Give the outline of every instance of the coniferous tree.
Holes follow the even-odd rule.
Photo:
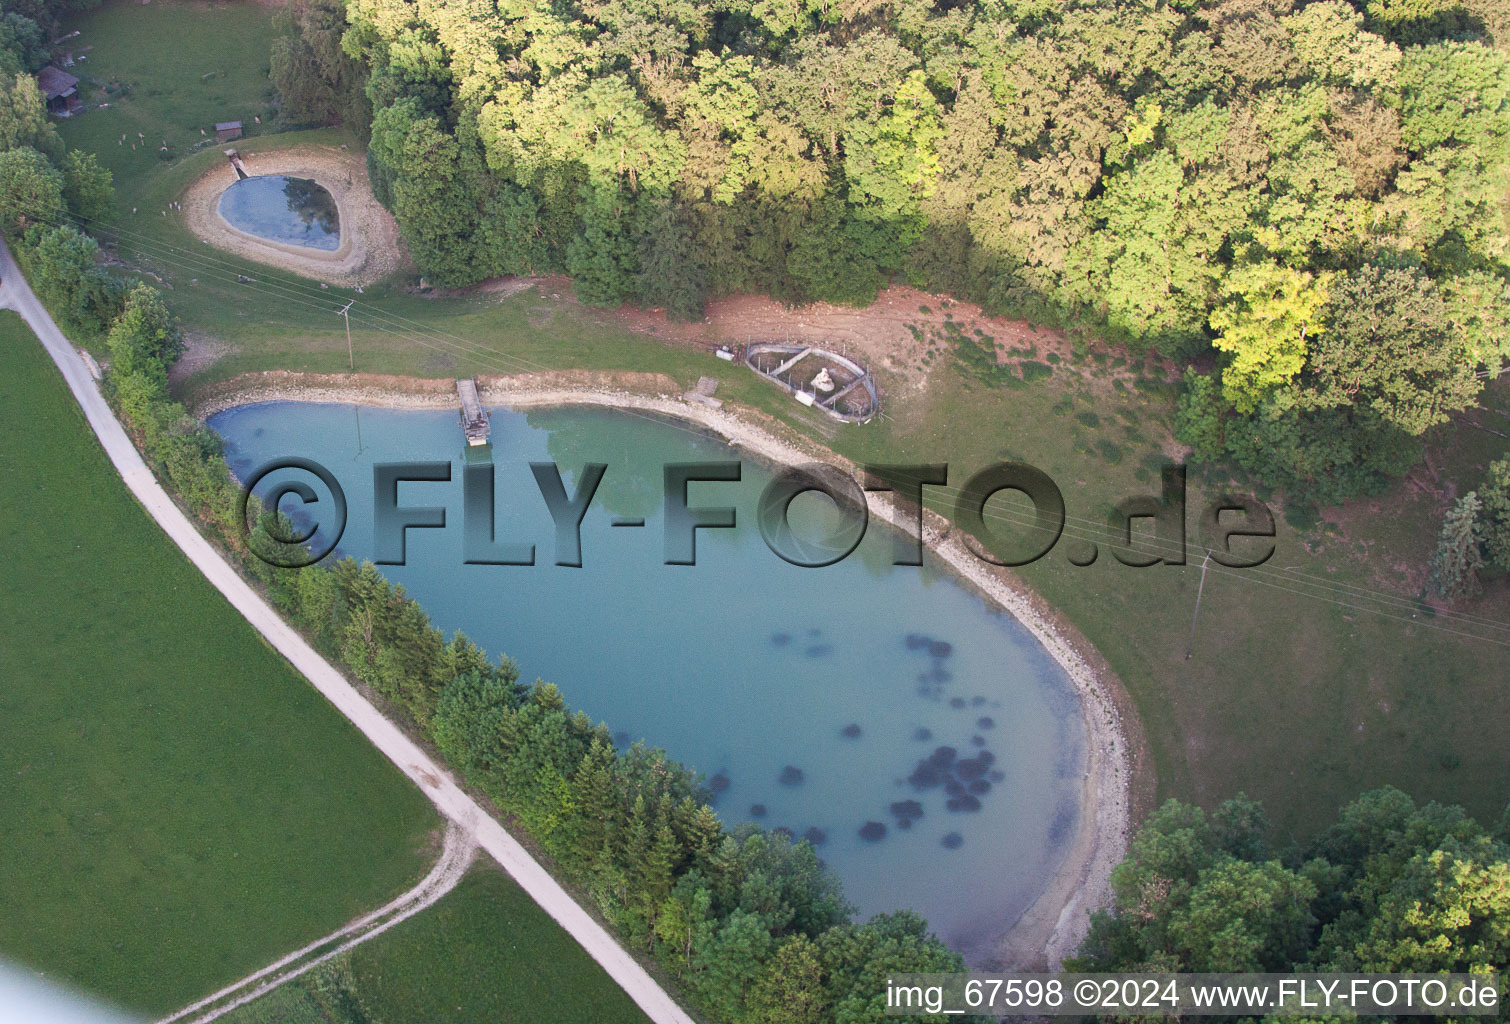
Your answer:
[[[1429,585],[1437,595],[1452,601],[1476,596],[1480,589],[1479,574],[1484,564],[1480,546],[1482,538],[1477,519],[1481,506],[1476,492],[1469,492],[1455,503],[1445,517],[1437,548],[1432,560]]]

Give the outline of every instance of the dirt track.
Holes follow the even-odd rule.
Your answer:
[[[446,830],[442,852],[432,869],[419,884],[379,909],[247,976],[213,994],[162,1019],[158,1024],[168,1024],[189,1018],[193,1024],[206,1024],[298,977],[315,967],[373,938],[437,902],[458,884],[471,864],[476,851],[476,844],[453,823]]]

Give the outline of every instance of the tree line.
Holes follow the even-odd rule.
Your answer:
[[[1481,593],[1484,578],[1503,578],[1510,574],[1510,457],[1491,462],[1483,479],[1477,487],[1456,500],[1445,514],[1437,546],[1430,564],[1429,587],[1439,596],[1449,600],[1460,600],[1474,597]]]
[[[51,40],[60,34],[64,19],[72,14],[97,7],[101,0],[0,0],[0,77],[8,80],[18,73],[32,74],[41,69],[51,58]]]
[[[1482,370],[1510,357],[1504,201],[1510,163],[1510,56],[1492,44],[1510,37],[1503,4],[1452,0],[1162,0],[1156,3],[876,0],[637,0],[425,6],[386,0],[290,0],[273,76],[298,115],[343,122],[370,136],[369,165],[376,195],[395,213],[424,276],[449,287],[504,273],[569,272],[582,299],[603,306],[629,301],[696,318],[709,297],[760,291],[788,301],[868,302],[893,277],[1187,363],[1178,432],[1205,459],[1230,461],[1307,501],[1328,503],[1380,488],[1415,462],[1423,432],[1475,401]]]
[[[52,39],[67,14],[98,5],[98,0],[0,0],[0,230],[9,235],[21,233],[29,223],[54,224],[66,216],[105,217],[110,213],[113,196],[112,177],[93,154],[67,148],[49,120],[46,106],[34,74],[50,61]]]
[[[1335,823],[1307,842],[1274,849],[1261,806],[1239,796],[1210,812],[1171,799],[1148,819],[1112,876],[1113,905],[1094,917],[1089,936],[1067,970],[1120,972],[1497,973],[1510,958],[1510,811],[1492,828],[1483,826],[1455,806],[1418,805],[1397,789],[1387,788],[1364,794],[1341,811]],[[1502,974],[1499,989],[1501,1003],[1510,988]]]

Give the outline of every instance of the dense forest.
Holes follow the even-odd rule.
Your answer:
[[[1172,800],[1150,817],[1112,877],[1115,896],[1111,910],[1097,915],[1078,959],[1066,968],[1091,971],[1227,972],[1288,971],[1410,973],[1454,972],[1487,974],[1499,971],[1510,953],[1510,813],[1491,831],[1455,807],[1419,806],[1397,789],[1369,792],[1343,809],[1335,824],[1308,842],[1274,850],[1261,806],[1241,798],[1225,802],[1210,814]]]
[[[1422,433],[1474,402],[1486,376],[1510,356],[1506,189],[1510,155],[1510,53],[1510,14],[1495,0],[1179,0],[1145,3],[877,0],[660,0],[467,3],[292,0],[272,66],[291,113],[370,132],[370,169],[377,194],[395,212],[424,275],[453,286],[504,273],[569,272],[584,301],[611,306],[627,300],[695,318],[707,298],[744,292],[863,305],[891,278],[1177,359],[1189,366],[1177,430],[1203,460],[1231,460],[1307,502],[1332,502],[1379,487],[1415,462]]]

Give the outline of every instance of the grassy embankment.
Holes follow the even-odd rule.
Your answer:
[[[0,854],[0,954],[142,1011],[157,1013],[181,1006],[329,931],[412,885],[428,867],[438,820],[424,797],[272,650],[179,552],[126,490],[37,341],[14,314],[0,314],[0,453],[7,484],[0,496],[0,620],[5,626],[0,651],[0,815],[6,835]]]
[[[1507,443],[1506,392],[1486,392],[1485,409],[1435,433],[1428,488],[1401,484],[1385,497],[1330,511],[1319,526],[1280,524],[1279,551],[1264,569],[1209,575],[1192,659],[1183,656],[1199,575],[1196,565],[1131,570],[1103,555],[1087,569],[1068,564],[1068,542],[1021,575],[1096,645],[1129,688],[1145,723],[1160,794],[1211,802],[1241,790],[1266,801],[1279,826],[1304,830],[1332,820],[1336,807],[1364,789],[1392,782],[1421,797],[1463,802],[1478,816],[1497,817],[1510,793],[1510,764],[1498,753],[1510,722],[1510,703],[1502,698],[1506,630],[1438,616],[1415,600],[1440,519],[1437,482],[1470,485]],[[1106,508],[1122,497],[1156,491],[1158,463],[1178,450],[1168,436],[1173,388],[1116,352],[1097,351],[1053,365],[1051,375],[1014,387],[987,387],[961,372],[950,353],[954,340],[932,332],[927,363],[878,374],[888,408],[885,420],[838,430],[755,378],[701,352],[628,333],[600,314],[531,290],[512,298],[421,299],[397,281],[367,290],[352,318],[359,370],[435,377],[560,368],[661,371],[687,387],[702,373],[720,377],[719,397],[858,461],[950,461],[955,481],[1001,457],[1022,459],[1050,472],[1065,493],[1073,531],[1097,535]],[[245,371],[272,368],[326,372],[345,370],[345,337],[332,311],[354,295],[274,273],[210,250],[159,210],[219,154],[200,154],[152,174],[121,173],[122,205],[152,212],[121,220],[125,240],[145,243],[141,261],[164,279],[172,305],[194,329],[224,345],[225,354],[184,382],[186,393]],[[1460,612],[1510,622],[1510,594],[1502,587]],[[355,140],[336,132],[249,139],[246,148]],[[1194,477],[1188,507],[1193,524],[1206,498]],[[64,127],[70,142],[83,145],[86,117]],[[176,116],[163,99],[150,114],[166,122]],[[1380,594],[1395,596],[1385,615],[1373,610]],[[256,275],[257,285],[236,284],[237,268]],[[1049,368],[1048,352],[1023,353],[1028,358]],[[122,16],[117,7],[83,20]],[[1449,630],[1499,638],[1493,644]],[[926,367],[926,388],[912,386]]]

